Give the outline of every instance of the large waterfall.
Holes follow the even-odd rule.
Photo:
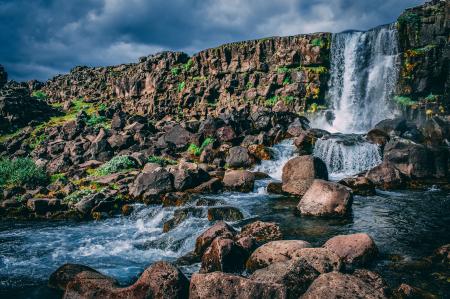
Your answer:
[[[335,119],[330,123],[323,123],[319,126],[332,132],[353,133],[366,131],[375,125],[379,121],[393,116],[394,108],[390,101],[396,86],[398,75],[398,42],[395,24],[374,28],[366,32],[346,32],[334,34],[331,47],[331,62],[328,98]]]

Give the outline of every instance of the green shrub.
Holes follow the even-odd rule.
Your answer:
[[[192,67],[194,62],[191,58],[187,63],[183,65],[183,67],[186,72],[190,70]]]
[[[215,139],[211,137],[207,137],[202,143],[200,147],[194,144],[190,144],[190,145],[188,148],[188,152],[193,155],[198,156],[200,156],[206,146],[210,145],[210,144],[214,143]]]
[[[265,101],[265,105],[268,106],[272,107],[273,106],[277,103],[279,99],[278,96],[274,96],[270,98]]]
[[[291,83],[291,79],[290,76],[286,76],[285,80],[284,78],[282,85],[283,83],[283,86],[287,85]]]
[[[39,90],[40,91],[34,91],[31,95],[34,97],[38,98],[38,99],[43,101],[47,100],[48,96],[47,98],[46,92],[45,94],[44,92]]]
[[[407,24],[413,26],[417,27],[416,28],[420,26],[421,19],[420,18],[417,14],[409,12],[408,12],[406,13],[405,13],[398,18],[398,24],[401,26],[403,26]]]
[[[105,111],[107,109],[107,105],[105,103],[101,103],[98,107],[98,111]]]
[[[320,74],[324,74],[328,72],[328,69],[326,67],[322,66],[312,66],[308,67],[302,67],[302,69],[313,73]]]
[[[151,156],[147,158],[147,162],[150,163],[156,163],[162,166],[171,165],[176,165],[177,163],[176,161],[168,158],[157,156]]]
[[[64,184],[68,182],[68,180],[65,174],[63,173],[57,173],[50,176],[50,181],[51,183],[60,182]]]
[[[253,83],[251,82],[247,82],[246,87],[246,89],[250,89],[254,87]]]
[[[8,159],[0,159],[0,186],[28,186],[33,187],[38,186],[44,184],[48,182],[48,177],[44,170],[36,165],[32,159],[28,158],[17,158],[12,160]]]
[[[178,92],[182,92],[180,91],[184,90],[185,86],[185,82],[183,81],[184,82],[180,82],[178,85]]]
[[[102,176],[111,174],[130,169],[137,167],[136,162],[128,156],[115,156],[109,161],[102,165],[94,171],[93,175],[96,176]]]
[[[323,48],[325,45],[324,41],[320,38],[316,38],[312,40],[311,43],[313,46],[317,46],[321,48]]]
[[[173,67],[171,70],[171,73],[173,76],[177,76],[178,75],[180,70],[179,67]]]
[[[107,118],[103,116],[100,116],[95,114],[90,116],[86,123],[87,123],[88,126],[98,126],[103,125],[107,122]]]
[[[283,96],[283,101],[285,104],[289,104],[293,103],[295,98],[292,96],[285,96],[284,98]]]
[[[439,98],[438,97],[437,95],[434,95],[431,93],[424,99],[428,102],[437,102],[435,101]]]
[[[410,106],[415,104],[415,103],[410,97],[404,96],[395,96],[394,99],[394,101],[398,104],[402,106]]]
[[[289,68],[285,67],[278,67],[277,69],[277,73],[287,73],[289,70]]]

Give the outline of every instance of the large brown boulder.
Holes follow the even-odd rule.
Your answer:
[[[246,147],[236,146],[229,149],[227,159],[226,157],[226,162],[230,168],[236,168],[247,167],[251,166],[254,162],[254,160],[250,155]]]
[[[141,198],[145,199],[160,195],[164,193],[174,191],[173,182],[173,175],[164,169],[159,167],[154,170],[150,172],[143,172],[138,175],[135,180],[129,191],[130,195],[135,198]]]
[[[172,144],[176,147],[179,148],[183,148],[195,140],[195,135],[190,132],[181,126],[180,125],[176,125],[169,129],[163,136],[159,137],[161,138],[157,141],[162,144]]]
[[[208,208],[207,215],[209,221],[223,220],[224,221],[236,221],[241,220],[245,217],[244,216],[240,210],[238,208],[230,206],[222,206],[218,207],[212,207]]]
[[[224,238],[233,239],[237,232],[230,226],[222,221],[220,221],[215,224],[202,233],[196,240],[195,248],[195,252],[198,256],[202,256],[206,249],[208,248],[215,238],[220,237]]]
[[[251,192],[254,187],[255,176],[252,172],[245,170],[232,170],[226,172],[223,179],[223,185],[226,190],[234,191],[247,192]]]
[[[303,260],[309,264],[320,273],[325,273],[335,271],[340,271],[342,267],[342,262],[340,257],[336,254],[330,250],[325,248],[305,248],[297,250],[293,254],[293,259],[298,259]]]
[[[357,177],[345,178],[339,181],[338,183],[342,185],[346,186],[353,190],[353,194],[355,194],[365,196],[369,196],[374,195],[376,194],[375,185],[371,180],[366,177],[360,176]]]
[[[353,198],[351,189],[337,183],[316,179],[304,195],[296,208],[301,212],[302,215],[319,216],[344,216],[350,211]]]
[[[336,236],[328,240],[323,246],[336,254],[341,258],[346,265],[352,266],[359,265],[363,265],[369,262],[377,255],[378,251],[375,243],[369,235],[365,233],[356,233],[358,234],[342,235]]]
[[[210,178],[208,173],[201,168],[200,168],[198,164],[181,161],[178,165],[170,169],[174,177],[174,188],[179,191],[183,191],[187,189],[193,188],[208,180]]]
[[[70,281],[74,279],[74,277],[80,273],[85,271],[99,273],[95,270],[87,266],[76,264],[72,264],[68,263],[61,266],[50,275],[48,283],[50,287],[64,291],[67,285]]]
[[[182,272],[168,262],[157,262],[145,270],[137,281],[133,285],[123,288],[119,287],[114,280],[97,272],[87,271],[80,272],[68,283],[64,295],[64,299],[79,298],[112,298],[117,299],[164,298],[186,298],[188,294],[188,288],[189,282]]]
[[[236,238],[238,239],[248,237],[254,239],[257,243],[262,244],[270,241],[281,240],[283,236],[279,225],[273,222],[268,222],[256,221],[246,225],[241,229],[241,231]]]
[[[245,278],[240,276],[218,272],[212,272],[214,273],[202,274],[193,274],[191,280],[189,292],[189,299],[206,299],[229,298],[251,299],[256,298],[273,298],[282,299],[286,298],[286,290],[284,286],[280,284],[261,282]]]
[[[403,174],[389,162],[386,161],[381,164],[371,169],[366,172],[365,177],[369,179],[379,188],[387,190],[391,189],[402,188],[405,184],[405,178]]]
[[[352,299],[384,299],[386,298],[384,294],[376,289],[371,285],[354,276],[337,272],[331,272],[329,273],[321,274],[310,286],[301,299],[316,299],[320,298],[335,299],[341,298]]]
[[[320,273],[304,260],[296,259],[274,263],[265,268],[257,270],[248,278],[257,281],[269,283],[275,283],[285,285],[288,292],[288,298],[299,298],[300,295],[304,293],[311,283],[318,277]]]
[[[308,155],[293,158],[284,165],[282,172],[282,191],[299,196],[303,196],[311,185],[315,179],[328,179],[328,172],[325,163],[321,159]]]
[[[299,240],[281,240],[279,241],[272,241],[263,245],[255,250],[247,261],[246,264],[246,269],[250,272],[266,267],[272,263],[286,261],[293,258],[296,251],[300,249],[305,248],[311,247],[311,244],[305,241]]]
[[[201,266],[200,273],[205,273],[217,271],[234,273],[239,272],[243,270],[245,261],[248,256],[245,250],[239,246],[232,240],[218,237],[214,239],[214,240],[205,252],[202,257],[202,262]]]

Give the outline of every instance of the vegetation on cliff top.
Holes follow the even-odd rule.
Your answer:
[[[48,177],[44,170],[40,167],[36,166],[33,160],[29,158],[16,158],[12,160],[3,158],[0,161],[0,187],[5,187],[26,186],[35,187],[44,184],[48,182]]]

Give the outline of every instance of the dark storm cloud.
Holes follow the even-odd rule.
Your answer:
[[[202,49],[228,42],[272,36],[325,31],[337,32],[349,29],[363,30],[382,24],[394,21],[404,8],[413,6],[424,2],[423,0],[374,0],[370,1],[356,0],[208,0],[61,0],[0,0],[0,63],[5,65],[12,79],[25,80],[35,78],[44,80],[58,73],[66,72],[75,65],[108,65],[135,61],[138,57],[164,50],[178,50],[193,53]]]

